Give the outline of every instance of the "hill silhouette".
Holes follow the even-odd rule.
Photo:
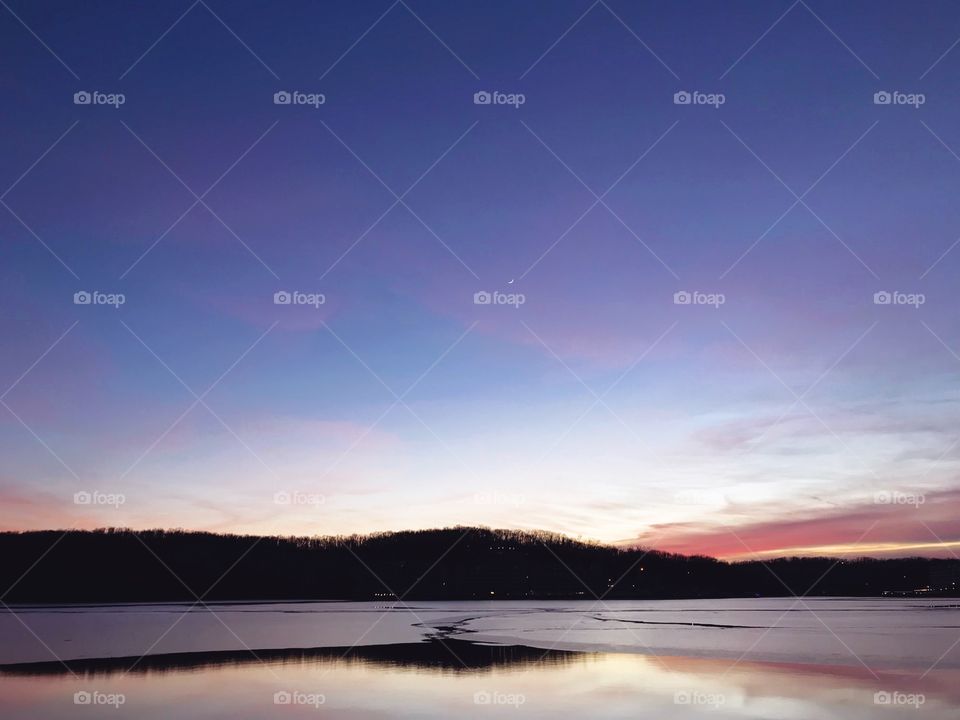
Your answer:
[[[191,601],[325,599],[546,599],[550,598],[617,599],[782,596],[875,596],[887,593],[911,593],[924,587],[930,595],[955,595],[960,574],[960,561],[916,558],[839,560],[828,558],[787,558],[768,561],[726,562],[703,556],[684,556],[651,550],[623,548],[574,540],[558,534],[455,526],[443,529],[325,537],[248,536],[177,530],[135,530],[112,528],[89,531],[0,532],[0,588],[10,588],[2,600],[12,603]]]

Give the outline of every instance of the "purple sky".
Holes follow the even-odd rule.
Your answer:
[[[10,529],[120,525],[309,535],[468,524],[533,528],[729,557],[782,552],[949,555],[960,542],[958,462],[960,163],[960,10],[955,3],[853,2],[496,2],[166,3],[156,7],[9,0],[1,10],[0,227],[3,352],[0,356],[0,527]],[[280,91],[303,93],[292,104],[274,104]],[[276,304],[277,292],[299,293],[292,304]],[[75,304],[77,292],[98,293],[90,304]],[[475,104],[484,90],[505,103]],[[475,293],[494,293],[494,303],[476,304]],[[76,105],[75,92],[101,93]]]

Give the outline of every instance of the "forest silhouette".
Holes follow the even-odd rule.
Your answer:
[[[919,558],[883,559],[785,558],[761,561],[727,562],[704,556],[686,556],[639,548],[625,548],[575,540],[558,534],[469,527],[452,527],[442,529],[324,537],[250,536],[176,530],[135,530],[112,528],[89,531],[0,532],[0,586],[10,588],[2,600],[7,603],[132,602],[247,600],[520,599],[616,599],[809,596],[878,596],[884,594],[956,595],[960,561]]]

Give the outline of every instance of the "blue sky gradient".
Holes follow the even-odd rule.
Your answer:
[[[3,527],[179,526],[247,532],[318,534],[471,523],[530,528],[728,556],[780,551],[950,554],[960,538],[956,509],[960,324],[956,280],[960,265],[960,102],[958,96],[960,9],[950,2],[481,2],[175,3],[31,3],[8,0],[1,13],[3,113],[0,117],[2,280],[0,474]],[[320,307],[275,305],[274,292],[323,293]],[[123,494],[120,508],[73,503],[80,490]],[[273,104],[274,92],[323,93],[320,107]],[[123,293],[120,307],[73,304],[74,292]],[[478,90],[524,94],[522,106],[474,104]],[[73,104],[83,90],[124,94],[122,106]],[[678,91],[723,94],[721,106],[674,104]],[[922,106],[874,104],[880,91],[923,94]],[[523,294],[523,305],[476,305],[478,291]],[[721,306],[674,304],[680,291],[723,295]],[[922,305],[876,304],[878,291],[922,296]],[[311,504],[277,505],[277,492],[310,494]]]

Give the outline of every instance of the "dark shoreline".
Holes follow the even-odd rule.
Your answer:
[[[28,604],[225,601],[284,602],[296,597],[306,601],[481,600],[627,600],[804,597],[955,597],[960,591],[960,559],[903,558],[889,559],[809,557],[727,562],[704,556],[685,556],[639,548],[627,548],[584,542],[555,534],[474,527],[450,528],[356,536],[300,537],[246,536],[172,530],[134,530],[115,528],[92,531],[0,532],[0,587],[8,587],[5,603]]]

